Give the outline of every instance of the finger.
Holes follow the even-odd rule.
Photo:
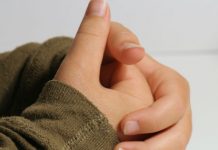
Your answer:
[[[84,18],[80,26],[75,38],[72,46],[59,69],[57,74],[61,74],[65,78],[84,79],[83,76],[87,79],[93,80],[98,80],[99,76],[100,68],[109,31],[110,25],[110,16],[109,7],[105,0],[91,0],[88,7]]]
[[[191,115],[191,111],[189,108],[186,113],[182,119],[174,126],[161,132],[150,138],[142,142],[125,142],[121,143],[116,146],[115,150],[146,150],[185,150],[186,147],[189,141],[191,134],[192,126]]]
[[[189,89],[187,81],[177,73],[169,68],[165,67],[148,57],[145,57],[137,66],[143,73],[147,79],[153,93],[155,101],[149,108],[139,110],[128,115],[124,119],[121,124],[124,134],[129,135],[157,132],[171,126],[179,121],[184,114],[187,108],[189,100]]]
[[[117,62],[115,66],[114,64],[114,71],[112,75],[111,74],[110,85],[110,89],[113,89],[114,92],[118,92],[119,95],[119,99],[127,104],[130,104],[128,109],[124,108],[121,109],[125,109],[126,114],[142,108],[147,107],[153,103],[153,98],[149,87],[147,82],[142,74],[135,65],[126,65],[118,63]],[[123,139],[127,136],[123,136],[121,129],[120,131],[120,126],[117,126],[117,130],[119,134],[119,139]],[[123,115],[120,117],[122,118],[125,116]]]
[[[112,21],[110,31],[107,43],[107,55],[109,56],[109,60],[114,58],[120,62],[126,64],[134,64],[140,61],[144,56],[144,49],[140,44],[138,39],[135,34],[134,34],[128,29],[122,25],[118,23]]]

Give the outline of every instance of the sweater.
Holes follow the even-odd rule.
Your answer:
[[[0,149],[11,150],[15,150],[19,149],[24,150],[33,150],[37,149],[44,150],[110,150],[119,142],[115,131],[109,123],[106,117],[81,93],[76,89],[53,79],[54,76],[73,40],[67,37],[58,37],[49,40],[41,44],[37,43],[29,43],[19,47],[12,51],[0,54],[0,131]]]

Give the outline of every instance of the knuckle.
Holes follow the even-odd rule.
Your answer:
[[[176,71],[172,69],[170,69],[172,74],[171,73],[172,78],[171,79],[175,81],[176,81],[178,90],[180,94],[178,96],[178,100],[177,102],[182,106],[184,106],[182,110],[185,111],[185,109],[186,109],[190,99],[190,85],[188,80],[182,75]]]
[[[183,83],[181,84],[185,86],[183,87],[187,87],[185,88],[189,89],[189,83],[188,79],[183,76],[183,75],[176,71],[174,71],[175,76],[180,80],[177,80],[181,83]]]
[[[190,89],[190,85],[188,80],[184,77],[182,75],[182,80],[184,84],[184,86],[187,87],[185,88],[189,90]]]
[[[174,102],[174,108],[177,110],[174,112],[177,112],[177,118],[182,118],[183,114],[184,115],[187,108],[187,106],[185,102],[184,103],[184,99],[180,98],[178,98],[178,100]]]
[[[189,89],[190,85],[189,86],[189,81],[182,75],[179,73],[175,71],[174,71],[177,77],[178,79],[179,77],[179,82],[182,83],[183,86],[187,89]]]

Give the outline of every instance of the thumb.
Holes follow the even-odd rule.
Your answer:
[[[86,11],[84,18],[81,24],[74,40],[73,44],[65,58],[56,74],[55,79],[60,80],[68,84],[72,85],[75,80],[82,80],[97,81],[99,80],[100,68],[102,61],[106,43],[109,32],[110,24],[110,13],[108,3],[104,0],[91,0]]]

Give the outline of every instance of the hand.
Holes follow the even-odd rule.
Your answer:
[[[98,0],[94,0],[90,2],[88,9],[75,38],[71,48],[63,61],[54,78],[77,89],[85,95],[99,110],[105,114],[115,129],[119,130],[119,123],[124,116],[129,113],[138,109],[148,106],[154,101],[149,87],[142,73],[138,70],[136,66],[128,66],[111,60],[111,56],[114,56],[120,59],[120,61],[125,61],[125,58],[121,57],[123,52],[117,50],[117,52],[113,51],[110,47],[117,44],[115,43],[107,44],[107,40],[108,36],[114,37],[113,31],[110,32],[110,16],[108,4],[100,4],[104,1]],[[126,62],[131,63],[141,59],[141,48],[135,48],[128,46],[130,44],[124,43],[124,45],[131,53],[131,49],[140,53],[135,56],[130,56]],[[104,63],[102,66],[102,61],[106,44],[108,45],[108,50],[105,55]],[[101,83],[99,80],[101,74],[108,74],[107,71],[111,71],[110,76],[101,77]],[[129,52],[123,54],[128,56]],[[101,85],[106,84],[108,88]],[[102,6],[101,10],[98,9]],[[120,49],[117,46],[116,49]],[[144,51],[142,56],[144,56]]]
[[[125,150],[130,150],[134,149],[139,150],[176,150],[184,150],[188,142],[191,135],[192,122],[191,119],[191,109],[189,99],[189,86],[187,81],[179,74],[175,71],[159,63],[147,54],[145,56],[137,65],[138,69],[141,71],[148,82],[153,94],[155,102],[151,106],[129,114],[122,120],[121,124],[121,128],[124,135],[150,135],[154,135],[149,138],[142,141],[134,142],[124,142],[119,144],[115,149],[123,148]],[[120,25],[120,29],[122,32],[126,32],[126,36],[130,37],[135,44],[139,44],[137,39],[129,30],[124,27]]]

